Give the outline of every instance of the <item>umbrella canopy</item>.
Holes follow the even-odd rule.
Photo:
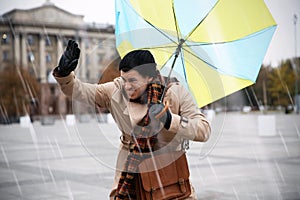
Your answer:
[[[263,0],[191,0],[187,1],[179,0],[116,0],[116,26],[115,31],[117,49],[121,57],[130,51],[137,49],[149,49],[154,56],[162,74],[168,75],[172,67],[172,76],[176,76],[192,93],[199,107],[206,105],[254,83],[257,77],[266,52],[276,28],[276,24]]]

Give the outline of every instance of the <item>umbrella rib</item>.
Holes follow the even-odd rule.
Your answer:
[[[178,47],[177,45],[175,46],[176,45],[172,46],[164,46],[150,47],[145,47],[142,49],[149,50],[158,49],[162,49],[163,50],[168,48],[172,49]],[[175,53],[172,53],[171,55],[170,53],[170,57],[166,60],[170,60]],[[167,63],[166,61],[162,66],[162,69]]]
[[[162,49],[171,48],[175,48],[179,46],[177,45],[172,45],[168,46],[158,46],[154,47],[156,46],[152,47],[145,47],[142,49]]]
[[[175,43],[177,43],[165,33],[163,31],[156,27],[151,23],[143,17],[131,6],[130,5],[129,3],[128,5],[129,9],[131,9],[135,14],[136,12],[136,15],[140,17],[147,23],[152,27],[159,32],[164,36],[172,42]]]
[[[200,57],[196,55],[192,52],[183,47],[182,48],[188,53],[189,53],[196,58],[200,59],[202,61],[206,64],[215,69],[219,69],[217,67],[204,60]]]
[[[218,1],[213,7],[210,11],[210,13],[209,11],[206,15],[194,28],[186,37],[185,40],[187,40],[193,33],[198,27],[208,16],[211,12],[221,0],[218,0]]]
[[[182,52],[180,53],[182,65],[184,74],[184,78],[186,81],[187,82],[186,68],[183,66],[185,66],[184,61],[184,56]]]
[[[172,42],[175,43],[177,43],[169,37],[168,36],[168,35],[159,29],[157,28],[151,23],[145,19],[143,18],[145,21],[146,22],[156,30],[159,32]]]
[[[246,40],[256,36],[256,35],[261,34],[271,28],[275,26],[269,26],[271,27],[264,28],[248,35],[244,36],[243,38],[239,38],[235,40],[225,41],[220,42],[206,43],[208,42],[204,43],[193,44],[189,44],[186,46],[201,46],[210,45],[214,44],[212,45],[222,44],[229,43],[233,42],[238,41]]]
[[[245,40],[251,38],[251,37],[255,37],[257,34],[261,34],[262,32],[267,31],[270,27],[269,28],[265,28],[249,35],[247,36],[249,37],[245,37],[240,39],[224,42],[210,43],[194,44],[192,44],[186,45],[190,47],[195,46],[201,46],[215,44],[223,44],[232,42],[237,41]],[[183,46],[182,48],[188,53],[195,57],[196,58],[200,59],[202,61],[209,66],[215,69],[219,69],[217,67],[211,64],[203,59],[197,55],[195,54],[191,51],[187,49]]]
[[[178,25],[176,24],[178,24],[177,21],[176,12],[175,14],[174,0],[172,2],[172,8],[174,21],[175,25],[174,23],[176,30],[177,37],[178,41],[179,44],[180,40],[179,42],[181,35],[179,35]]]

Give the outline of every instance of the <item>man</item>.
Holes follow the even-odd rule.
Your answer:
[[[80,49],[75,41],[70,40],[66,49],[60,60],[59,64],[53,71],[54,76],[59,84],[63,92],[74,99],[88,104],[92,106],[97,106],[108,109],[113,117],[122,133],[120,150],[116,167],[115,181],[110,197],[112,199],[138,199],[135,188],[137,183],[135,174],[138,164],[143,161],[144,157],[137,157],[138,153],[153,153],[158,154],[168,151],[181,151],[183,141],[190,140],[204,142],[208,140],[210,133],[210,126],[204,115],[200,111],[189,92],[176,80],[172,80],[165,86],[165,78],[161,76],[159,72],[156,68],[156,63],[151,53],[146,50],[138,50],[130,52],[120,61],[119,68],[121,76],[110,82],[102,84],[92,84],[84,83],[77,79],[73,72],[77,66],[80,53]],[[194,189],[188,199],[196,199]]]

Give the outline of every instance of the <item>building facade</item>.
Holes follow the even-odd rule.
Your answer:
[[[36,8],[25,10],[15,9],[2,15],[0,22],[1,45],[0,48],[0,71],[11,65],[28,70],[38,81],[41,85],[40,110],[40,115],[55,114],[66,114],[71,112],[70,103],[59,91],[51,74],[51,72],[58,63],[61,56],[70,38],[76,40],[79,44],[81,51],[79,66],[76,70],[76,74],[81,80],[92,83],[97,83],[103,71],[110,61],[114,60],[117,56],[115,45],[114,26],[105,24],[87,23],[83,20],[84,16],[70,13],[57,7],[48,1],[41,6]]]

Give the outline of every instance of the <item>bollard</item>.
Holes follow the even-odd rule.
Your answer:
[[[115,123],[115,122],[111,114],[109,112],[107,115],[107,123]]]
[[[29,115],[24,115],[26,116],[21,116],[20,119],[20,126],[23,127],[29,127],[31,125],[31,121]]]
[[[82,114],[78,116],[79,118],[79,122],[83,123],[87,123],[91,121],[91,116],[88,114]]]
[[[66,115],[66,124],[69,126],[71,126],[75,125],[76,122],[75,115],[71,114],[67,114],[69,115]]]
[[[209,122],[213,122],[212,121],[214,118],[216,114],[215,111],[210,109],[211,110],[206,110],[205,113],[206,117]]]
[[[41,119],[41,124],[44,125],[54,125],[55,121],[55,117],[50,115],[44,115],[46,116],[42,116]]]

